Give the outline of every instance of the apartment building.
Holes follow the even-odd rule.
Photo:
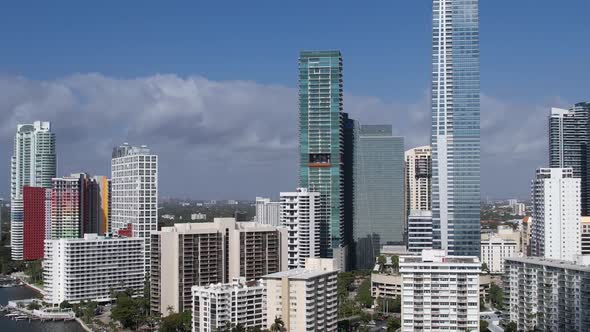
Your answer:
[[[45,241],[45,258],[43,262],[44,291],[44,301],[53,304],[57,305],[64,301],[75,303],[85,300],[86,301],[106,302],[112,300],[112,292],[119,292],[131,289],[140,294],[143,290],[145,279],[143,261],[143,240],[136,238],[121,238],[105,237],[94,234],[85,234],[84,238],[48,240]]]
[[[433,249],[433,240],[432,217],[432,211],[424,210],[410,210],[407,223],[407,247],[409,252],[419,253],[423,250]]]
[[[296,192],[280,192],[280,224],[287,229],[288,235],[288,249],[287,256],[289,269],[300,268],[305,267],[305,262],[306,258],[320,257],[320,226],[318,217],[320,206],[320,194],[315,192],[310,192],[305,188],[297,188]]]
[[[505,258],[512,257],[519,254],[518,250],[519,250],[518,242],[513,239],[505,239],[495,235],[486,238],[482,238],[481,243],[481,261],[486,264],[491,274],[500,274],[504,272],[504,262]]]
[[[318,270],[297,268],[264,276],[263,279],[266,285],[267,297],[266,317],[267,319],[266,328],[270,328],[276,317],[281,318],[287,331],[299,332],[314,331],[337,331],[337,310],[338,306],[337,291],[337,271]]]
[[[481,264],[478,258],[473,256],[447,256],[444,250],[423,250],[420,256],[403,256],[399,258],[399,266],[403,284],[402,289],[402,308],[401,317],[402,331],[442,331],[479,331],[479,276]]]
[[[590,217],[581,217],[581,238],[580,242],[581,248],[581,254],[584,255],[590,255]]]
[[[256,197],[255,207],[256,211],[255,221],[262,224],[266,224],[274,226],[280,226],[280,202],[273,202],[270,198]]]
[[[575,261],[567,261],[536,257],[514,257],[506,259],[506,270],[503,279],[506,306],[510,315],[510,320],[517,323],[518,331],[590,331],[590,263],[587,256],[578,256]]]
[[[213,284],[205,286],[192,286],[192,332],[210,332],[222,330],[227,326],[237,326],[238,324],[245,328],[264,328],[266,325],[266,296],[265,287],[262,280],[254,280],[248,281],[244,278],[240,278],[230,283],[221,284]]]
[[[151,239],[151,263],[150,284],[151,296],[150,303],[152,312],[167,315],[169,306],[176,312],[191,310],[193,301],[191,287],[196,286],[206,286],[219,283],[227,283],[236,278],[242,277],[247,280],[258,279],[264,275],[285,270],[287,266],[286,252],[287,240],[286,230],[253,222],[236,222],[234,218],[215,218],[214,222],[206,223],[185,223],[163,228],[159,231],[153,232]]]

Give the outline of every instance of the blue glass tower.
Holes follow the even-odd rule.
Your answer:
[[[432,131],[431,135],[433,170],[432,188],[433,192],[433,247],[446,249],[450,255],[472,255],[479,256],[480,246],[480,89],[478,0],[433,0],[432,95]]]

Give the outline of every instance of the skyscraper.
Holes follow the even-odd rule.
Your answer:
[[[392,136],[392,125],[359,125],[356,134],[354,150],[354,218],[353,230],[355,245],[355,269],[371,269],[374,265],[375,259],[380,253],[381,246],[385,245],[402,244],[404,240],[404,143],[403,138]]]
[[[405,153],[405,176],[406,214],[409,215],[409,210],[432,210],[431,194],[432,188],[432,158],[431,154],[432,150],[430,146],[422,146],[407,150]]]
[[[531,189],[533,206],[531,236],[531,251],[533,256],[538,256],[547,258],[572,261],[581,253],[580,240],[581,236],[580,213],[580,179],[574,178],[572,168],[541,168],[536,171],[536,176],[533,180]]]
[[[479,256],[480,246],[480,90],[478,0],[433,0],[432,95],[432,133],[431,137],[433,172],[432,184],[433,240],[435,248],[448,250],[449,255]]]
[[[158,184],[158,156],[152,153],[146,146],[136,147],[125,144],[113,149],[111,168],[111,220],[112,224],[111,231],[115,234],[124,234],[145,239],[145,258],[146,271],[149,271],[150,233],[157,230]]]
[[[23,224],[23,260],[42,260],[44,257],[44,241],[49,238],[50,227],[51,195],[51,190],[40,187],[23,186],[23,209],[24,213]]]
[[[311,191],[320,193],[321,208],[319,213],[321,253],[322,257],[333,257],[339,262],[339,266],[345,266],[347,244],[344,238],[345,232],[343,204],[344,200],[344,182],[343,169],[344,139],[343,126],[344,122],[343,107],[342,60],[340,51],[301,51],[299,59],[299,100],[300,160],[300,187],[307,188]]]
[[[23,186],[50,188],[52,184],[51,179],[56,176],[56,167],[55,136],[51,131],[50,122],[35,121],[33,124],[18,124],[13,149],[13,155],[11,159],[11,255],[13,260],[23,260],[23,222],[24,218],[23,203]]]
[[[255,219],[257,223],[266,224],[274,226],[278,226],[280,223],[279,217],[280,207],[280,202],[274,202],[269,199],[271,198],[256,197],[256,201],[255,205],[256,209],[256,214]]]
[[[590,102],[576,104],[568,110],[556,108],[552,108],[549,118],[549,165],[553,168],[559,168],[572,167],[574,176],[581,179],[581,213],[585,216],[589,215],[590,203],[590,178],[588,165],[590,156]]]

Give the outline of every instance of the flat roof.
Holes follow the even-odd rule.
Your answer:
[[[530,256],[526,257],[513,257],[505,258],[506,261],[510,261],[547,266],[565,269],[569,269],[581,271],[586,272],[590,272],[590,266],[586,265],[577,264],[572,261],[559,260],[555,259],[551,259],[540,257],[533,257]]]
[[[266,279],[280,279],[286,277],[290,279],[299,280],[305,280],[332,274],[337,274],[338,271],[323,271],[300,268],[296,268],[298,269],[293,269],[285,271],[277,272],[272,274],[266,275],[261,278]]]

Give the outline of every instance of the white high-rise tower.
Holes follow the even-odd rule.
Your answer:
[[[17,127],[11,161],[11,255],[13,260],[23,260],[23,223],[24,219],[23,202],[23,186],[28,186],[52,188],[52,178],[56,176],[55,134],[51,132],[50,122],[35,121],[33,124],[19,124]]]

